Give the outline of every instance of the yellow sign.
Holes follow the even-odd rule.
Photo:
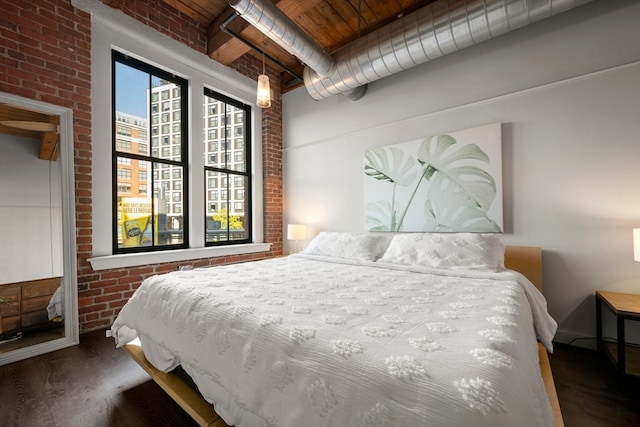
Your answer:
[[[119,208],[121,216],[121,220],[120,224],[122,243],[122,247],[131,247],[146,246],[152,244],[151,235],[147,231],[151,218],[153,212],[151,199],[141,198],[121,198],[119,204]]]

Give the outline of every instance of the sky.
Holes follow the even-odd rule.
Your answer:
[[[149,88],[149,74],[120,63],[116,62],[116,111],[122,112],[143,118],[148,119],[147,92]]]

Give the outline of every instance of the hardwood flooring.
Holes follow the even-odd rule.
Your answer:
[[[98,427],[195,426],[194,422],[171,400],[123,350],[115,349],[113,339],[105,337],[104,330],[82,334],[80,345],[0,367],[0,425],[18,427]],[[566,427],[636,427],[640,425],[640,381],[618,381],[615,372],[606,360],[592,351],[564,345],[557,345],[550,359]]]
[[[116,349],[112,338],[105,338],[105,331],[96,331],[81,335],[81,344],[76,346],[0,367],[0,425],[7,427],[107,427],[115,426],[134,427],[168,426],[177,427],[196,425],[190,417],[162,391],[134,361],[122,349]]]
[[[550,362],[566,427],[640,427],[640,378],[634,377],[620,379],[611,363],[604,355],[598,354],[594,351],[568,345],[554,344],[554,353],[550,355]]]

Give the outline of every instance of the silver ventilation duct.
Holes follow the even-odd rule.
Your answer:
[[[593,0],[439,0],[349,44],[335,54],[335,60],[330,56],[317,60],[319,53],[326,54],[311,41],[309,45],[301,40],[310,40],[298,27],[268,0],[231,0],[231,4],[241,16],[286,50],[305,63],[304,82],[307,90],[313,99],[319,100],[342,93],[355,101],[365,94],[367,84],[404,70],[490,39],[589,2]],[[276,9],[280,15],[276,18],[271,9]]]
[[[319,76],[328,76],[335,70],[335,60],[328,54],[270,1],[250,0],[230,0],[230,6],[244,19],[255,27],[288,52],[295,56],[308,66],[313,68]]]

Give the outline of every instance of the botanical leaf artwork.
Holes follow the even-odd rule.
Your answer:
[[[429,137],[408,143],[371,149],[365,152],[365,179],[370,184],[367,193],[366,215],[367,229],[371,231],[489,232],[501,232],[501,214],[497,221],[488,214],[498,195],[501,209],[501,196],[498,192],[497,181],[491,173],[491,159],[479,145],[473,142],[459,143],[452,134]],[[500,171],[498,163],[498,176]]]

